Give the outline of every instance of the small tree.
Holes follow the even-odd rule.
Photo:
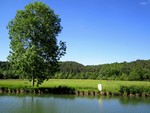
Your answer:
[[[32,86],[34,86],[34,83],[36,79],[37,81],[37,86],[41,83],[46,79],[50,78],[50,76],[54,75],[57,70],[58,72],[58,62],[61,57],[66,54],[66,47],[65,42],[60,41],[58,45],[58,43],[56,38],[60,32],[61,32],[62,28],[60,24],[60,18],[55,14],[53,10],[48,7],[48,6],[41,2],[34,2],[26,6],[24,10],[18,10],[14,19],[10,21],[7,27],[9,29],[10,41],[10,46],[11,50],[8,59],[11,65],[13,70],[15,70],[15,74],[16,73],[25,78],[27,78],[32,81]]]

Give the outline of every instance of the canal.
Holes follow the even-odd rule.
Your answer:
[[[146,97],[105,97],[107,96],[90,97],[66,95],[19,95],[0,95],[0,113],[150,113],[150,98]]]

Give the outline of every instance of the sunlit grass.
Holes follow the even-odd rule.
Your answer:
[[[131,86],[135,85],[140,86],[138,85],[142,86],[140,85],[145,86],[150,86],[150,82],[133,81],[115,81],[99,80],[85,80],[69,79],[53,79],[48,81],[47,81],[42,84],[41,86],[44,87],[51,87],[58,86],[62,85],[60,86],[65,86],[72,87],[78,90],[86,90],[91,91],[95,91],[99,90],[97,88],[98,84],[102,84],[103,90],[108,91],[114,92],[118,92],[119,89],[121,85]]]
[[[0,81],[0,87],[17,87],[15,88],[21,87],[30,86],[30,82],[28,80],[16,79],[4,79],[6,80],[2,79]]]
[[[87,80],[83,79],[85,80],[77,79],[51,79],[47,81],[43,81],[45,82],[38,87],[52,87],[65,86],[69,87],[74,88],[79,91],[98,91],[97,86],[99,85],[97,84],[102,84],[103,90],[103,91],[118,92],[121,85],[130,86],[146,86],[150,87],[150,82],[140,81],[121,81],[105,80]],[[0,80],[0,87],[21,87],[28,86],[28,87],[30,86],[30,82],[26,80],[22,80],[18,79],[20,80],[8,79],[10,80]]]

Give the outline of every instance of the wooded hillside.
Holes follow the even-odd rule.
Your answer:
[[[150,81],[150,60],[136,60],[138,61],[129,62],[117,63],[107,64],[97,65],[85,66],[79,63],[70,61],[64,62],[60,62],[60,71],[56,73],[53,77],[53,78],[58,79],[95,79],[114,80],[131,80],[146,81]],[[0,62],[0,77],[1,79],[20,78],[19,75],[14,74],[12,70],[10,68],[8,63],[4,62]]]

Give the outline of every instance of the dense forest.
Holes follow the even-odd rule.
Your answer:
[[[85,66],[79,63],[70,61],[64,62],[60,62],[60,69],[53,77],[53,78],[58,79],[92,79],[111,80],[127,80],[134,81],[132,80],[145,81],[150,81],[150,60],[136,60],[138,61],[129,62],[117,63],[107,64],[97,65]],[[0,79],[16,79],[20,78],[18,74],[17,76],[10,67],[8,62],[0,62]]]

